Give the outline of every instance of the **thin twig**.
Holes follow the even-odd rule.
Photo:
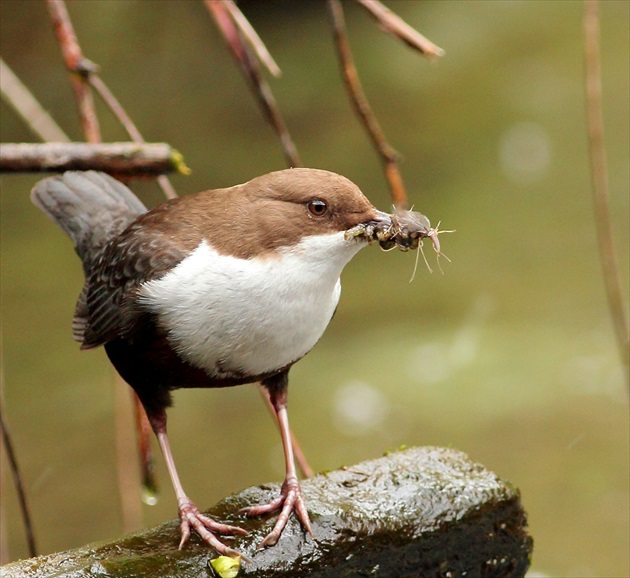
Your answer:
[[[142,502],[138,499],[137,490],[141,483],[141,473],[134,467],[130,467],[136,457],[136,449],[128,441],[134,438],[135,421],[129,411],[129,387],[116,372],[112,370],[111,377],[114,383],[114,410],[115,446],[116,458],[120,465],[116,469],[117,480],[121,503],[122,528],[124,533],[128,533],[137,530],[142,519]]]
[[[355,0],[363,7],[364,7],[385,31],[392,34],[413,48],[430,57],[441,56],[445,54],[445,51],[430,41],[380,2],[377,0]]]
[[[5,446],[6,455],[12,475],[17,494],[20,511],[22,515],[24,525],[29,556],[33,557],[37,556],[37,551],[32,521],[28,504],[27,498],[13,445],[11,436],[4,415],[2,404],[0,401],[0,427],[2,434],[3,445]]]
[[[270,87],[264,78],[261,72],[258,59],[251,52],[250,44],[246,42],[225,3],[221,0],[205,0],[205,4],[216,23],[233,55],[240,64],[246,78],[266,118],[278,136],[280,140],[285,158],[289,166],[293,167],[302,166],[297,149],[279,110]]]
[[[105,103],[127,131],[131,139],[140,143],[146,142],[129,116],[105,84],[96,74],[99,67],[83,56],[83,55],[63,0],[47,0],[51,17],[67,68],[73,73],[72,80],[82,125],[87,142],[97,143],[101,141],[101,135],[90,87],[93,86]],[[156,178],[158,184],[168,198],[173,198],[177,195],[168,178],[162,175]]]
[[[7,459],[17,493],[19,508],[23,519],[29,556],[34,558],[37,554],[36,541],[27,497],[12,440],[6,420],[4,416],[4,408],[2,396],[3,386],[3,369],[0,364],[0,427],[3,443],[5,447]]]
[[[271,55],[255,30],[240,10],[233,0],[222,0],[226,9],[230,14],[234,22],[244,36],[252,47],[261,63],[265,66],[272,75],[276,77],[280,77],[282,73],[279,67]]]
[[[585,0],[584,7],[586,98],[589,148],[595,219],[600,256],[610,312],[627,378],[630,374],[630,335],[614,245],[608,198],[608,183],[603,128],[602,94],[600,56],[598,4],[597,0]]]
[[[146,413],[138,396],[134,392],[133,399],[137,439],[137,445],[140,458],[142,493],[142,500],[151,506],[157,502],[157,485],[154,473],[154,458],[151,447],[152,432]],[[137,143],[145,143],[146,141],[134,122],[103,80],[95,72],[88,75],[89,83],[112,113],[119,121],[132,140]],[[161,173],[155,180],[167,199],[175,199],[178,195],[167,176]],[[190,171],[184,164],[181,155],[177,152],[178,160],[182,161],[180,173],[188,175]],[[126,525],[131,527],[135,524],[132,519],[128,519]],[[141,518],[141,512],[135,519],[137,523]],[[119,447],[123,446],[120,442],[126,440],[118,439]],[[137,501],[133,500],[134,512]],[[123,506],[124,512],[128,506]],[[119,472],[124,468],[118,467]],[[120,439],[124,436],[116,436]],[[126,500],[128,504],[132,500]]]
[[[354,62],[351,50],[348,42],[342,3],[338,0],[329,0],[328,4],[332,20],[338,56],[343,77],[348,93],[355,108],[384,163],[386,176],[394,204],[397,209],[406,209],[408,205],[407,194],[398,165],[398,153],[389,145],[364,93]]]
[[[44,141],[61,142],[67,142],[71,140],[48,113],[33,96],[27,88],[13,72],[9,66],[0,57],[0,90],[4,99],[16,112],[31,131],[39,138]]]
[[[127,133],[134,142],[141,143],[146,142],[136,125],[117,99],[102,79],[97,74],[93,73],[88,76],[90,84],[119,121]],[[166,197],[170,199],[174,198],[178,196],[175,190],[169,180],[165,175],[159,175],[156,180],[158,185],[162,190]],[[189,170],[179,171],[188,174]]]
[[[88,82],[101,98],[121,124],[131,139],[136,142],[144,143],[145,141],[136,125],[126,112],[118,100],[99,76],[95,73],[90,73],[87,77]]]
[[[89,71],[95,70],[96,66],[85,58],[77,41],[65,4],[62,0],[46,0],[55,32],[60,45],[66,66],[71,73],[71,79],[79,112],[81,123],[86,141],[92,143],[97,143],[101,141],[101,134],[91,91],[85,77]]]
[[[101,78],[96,74],[98,67],[83,55],[63,0],[47,0],[53,23],[68,69],[76,73],[72,78],[85,136],[88,142],[101,142],[100,130],[89,85],[93,87],[118,120],[134,142],[144,143],[145,141],[135,124]],[[155,179],[167,198],[175,198],[177,194],[166,176],[160,175]],[[181,172],[185,173],[189,170],[185,169]]]
[[[135,410],[135,426],[141,462],[141,482],[143,490],[142,501],[149,505],[155,505],[158,500],[158,487],[154,469],[155,462],[151,444],[153,432],[144,407],[136,394],[132,389],[133,403]]]

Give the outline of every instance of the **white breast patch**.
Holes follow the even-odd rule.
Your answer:
[[[204,241],[177,266],[162,278],[145,283],[139,291],[140,302],[157,315],[160,324],[165,327],[172,346],[188,362],[217,377],[234,372],[255,376],[279,369],[299,359],[311,349],[322,335],[336,308],[341,290],[339,277],[344,266],[366,244],[352,240],[345,240],[343,232],[306,237],[296,246],[280,249],[277,254],[249,259],[241,259],[219,254]]]

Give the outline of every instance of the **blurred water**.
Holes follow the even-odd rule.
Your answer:
[[[291,371],[290,421],[317,471],[370,458],[402,444],[455,446],[520,487],[535,541],[534,568],[546,576],[628,576],[629,436],[627,396],[606,306],[594,236],[583,109],[580,2],[404,2],[387,3],[448,52],[433,66],[380,32],[359,8],[349,3],[347,16],[352,43],[367,92],[392,143],[404,156],[403,172],[415,207],[455,233],[440,238],[451,261],[431,274],[420,265],[411,285],[414,255],[366,249],[346,268],[341,306],[321,343]],[[79,352],[69,333],[72,310],[81,285],[81,267],[67,240],[27,200],[36,176],[0,179],[4,398],[27,483],[41,551],[49,552],[119,535],[122,529],[116,474],[111,370],[102,351]],[[180,194],[233,184],[284,165],[280,151],[200,2],[92,2],[67,2],[86,55],[102,66],[104,77],[150,140],[168,141],[184,154],[193,176],[173,178]],[[380,167],[345,98],[338,75],[324,6],[318,3],[244,2],[243,7],[285,72],[272,86],[306,163],[347,174],[382,210],[391,206]],[[202,507],[241,487],[282,478],[282,455],[277,433],[253,386],[226,390],[178,392],[168,425],[185,488]],[[628,2],[601,3],[605,118],[612,210],[624,291],[628,292],[629,198]],[[0,2],[0,53],[68,132],[81,139],[69,85],[41,2]],[[12,558],[26,555],[14,493],[4,471],[2,489],[3,522]],[[160,459],[161,501],[142,510],[147,526],[174,517],[177,509]],[[2,102],[0,132],[1,141],[31,140],[28,132]],[[101,122],[108,141],[124,137],[102,110]],[[160,197],[147,184],[135,187],[150,205]]]

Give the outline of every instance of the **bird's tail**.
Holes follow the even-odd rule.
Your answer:
[[[81,259],[86,270],[108,240],[122,232],[130,223],[147,210],[141,201],[125,186],[117,180],[102,172],[88,171],[84,172],[69,172],[42,180],[36,184],[31,193],[31,201],[62,228],[67,235],[72,239],[77,253]]]

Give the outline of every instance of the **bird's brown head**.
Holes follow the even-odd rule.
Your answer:
[[[242,186],[242,191],[252,208],[259,226],[270,232],[284,231],[283,238],[291,240],[297,236],[325,234],[346,231],[359,224],[371,222],[378,217],[379,213],[356,185],[345,177],[325,170],[300,168],[273,172],[255,179]]]
[[[191,232],[196,231],[211,242],[217,251],[243,258],[272,252],[276,249],[296,245],[305,237],[338,233],[352,229],[358,225],[378,221],[384,215],[373,206],[356,185],[343,176],[324,170],[304,168],[295,168],[272,172],[233,187],[202,192],[182,199],[170,207],[180,214],[176,218],[171,209],[172,222],[187,223]]]

